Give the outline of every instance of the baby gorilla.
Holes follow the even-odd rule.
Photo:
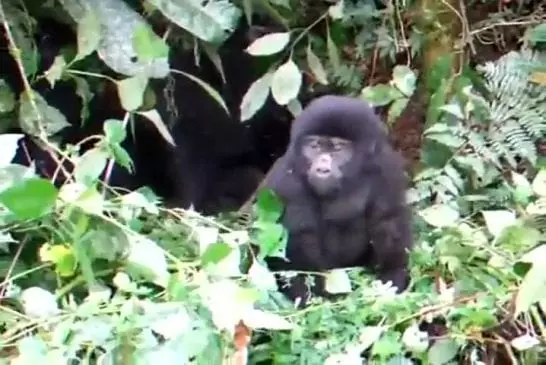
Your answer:
[[[294,122],[287,151],[276,163],[266,178],[265,187],[273,190],[284,202],[283,223],[289,233],[286,253],[287,261],[277,257],[267,257],[267,263],[272,271],[288,270],[321,272],[336,268],[361,266],[370,269],[384,282],[390,281],[402,292],[410,282],[407,268],[408,254],[412,246],[411,215],[405,200],[406,179],[402,159],[392,148],[381,122],[369,105],[361,100],[338,96],[322,96],[306,107]],[[280,288],[291,300],[300,299],[304,306],[309,295],[304,276],[298,274],[289,287]],[[322,276],[317,276],[311,290],[314,294],[329,297],[324,287],[325,281]]]

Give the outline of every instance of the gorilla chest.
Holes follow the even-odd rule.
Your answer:
[[[287,247],[287,258],[301,270],[326,270],[336,268],[356,266],[360,266],[364,257],[368,255],[368,251],[370,247],[365,227],[365,223],[363,219],[358,219],[350,222],[336,223],[322,221],[321,224],[311,229],[296,230],[289,233],[289,239]]]

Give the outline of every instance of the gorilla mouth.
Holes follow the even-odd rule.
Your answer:
[[[341,186],[339,179],[335,178],[330,175],[330,177],[318,178],[314,178],[310,179],[309,184],[311,189],[319,196],[325,197],[336,193],[340,190]]]

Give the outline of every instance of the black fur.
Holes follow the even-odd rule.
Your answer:
[[[381,122],[372,109],[363,101],[347,97],[335,96],[323,96],[310,103],[293,123],[288,150],[274,166],[267,179],[265,186],[275,191],[285,204],[283,222],[289,233],[286,255],[289,262],[268,256],[267,261],[271,270],[323,271],[336,268],[362,266],[371,269],[384,282],[391,280],[402,292],[410,282],[407,270],[408,252],[413,245],[410,212],[405,202],[406,179],[402,159],[391,146]],[[322,134],[349,139],[355,143],[354,157],[343,169],[342,188],[337,196],[326,199],[312,193],[305,179],[307,162],[300,152],[301,139],[308,134]],[[284,293],[293,300],[300,296],[304,304],[308,295],[303,276],[299,276]],[[328,296],[324,289],[324,278],[317,277],[312,291],[316,294]]]

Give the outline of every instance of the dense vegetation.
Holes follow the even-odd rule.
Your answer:
[[[61,188],[35,174],[34,168],[10,164],[16,148],[16,134],[1,134],[0,202],[2,362],[13,364],[155,364],[415,364],[540,364],[546,341],[546,250],[542,244],[546,209],[546,175],[542,145],[546,130],[546,54],[541,51],[546,41],[546,9],[540,1],[524,0],[386,0],[382,1],[241,0],[66,0],[50,1],[0,0],[0,19],[9,51],[17,66],[16,74],[0,69],[0,124],[4,132],[16,126],[41,141],[60,160],[73,160],[74,171],[55,171],[67,180]],[[149,79],[168,77],[168,54],[186,47],[203,48],[211,59],[218,60],[215,48],[227,41],[239,24],[254,19],[273,19],[277,29],[259,36],[245,51],[267,63],[263,75],[250,86],[240,106],[242,124],[263,107],[268,95],[295,115],[302,109],[297,96],[325,90],[364,98],[379,108],[398,148],[405,154],[413,184],[407,193],[414,210],[416,245],[411,257],[411,288],[398,296],[358,269],[330,273],[328,283],[331,292],[351,292],[340,301],[318,301],[298,312],[277,292],[274,278],[264,265],[262,254],[281,254],[286,237],[277,220],[282,208],[273,195],[262,190],[252,212],[206,217],[191,210],[167,209],[147,188],[114,197],[106,196],[98,175],[114,161],[130,168],[130,156],[120,144],[131,135],[128,121],[133,114],[146,115],[169,140],[168,123],[150,111]],[[126,118],[108,120],[94,147],[80,157],[75,148],[59,148],[53,137],[68,123],[62,111],[31,90],[36,82],[45,78],[52,87],[61,80],[74,79],[77,97],[84,101],[114,85]],[[35,45],[34,29],[48,17],[76,25],[78,42],[52,55]],[[219,103],[225,103],[214,89],[191,74],[186,76],[203,87]],[[248,245],[260,245],[261,255],[249,261]],[[7,78],[23,80],[21,93],[11,88]],[[54,60],[48,69],[38,73],[41,58]],[[106,68],[125,76],[115,79],[100,72]],[[85,108],[79,112],[84,120],[90,111]],[[142,64],[129,59],[135,52]]]

